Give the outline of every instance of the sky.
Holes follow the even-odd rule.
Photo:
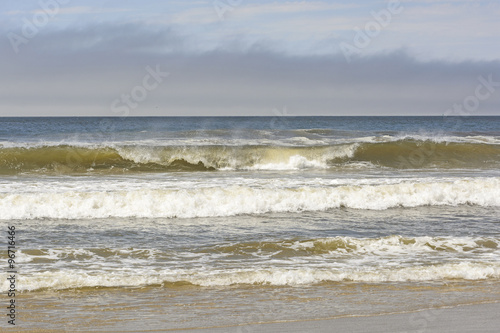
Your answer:
[[[0,2],[0,116],[235,116],[372,115],[500,115],[500,1],[477,0],[351,1],[288,1],[240,0],[128,1],[26,0]]]

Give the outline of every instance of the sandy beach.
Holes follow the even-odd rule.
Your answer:
[[[259,323],[235,326],[198,328],[177,330],[141,330],[137,327],[131,327],[124,323],[122,327],[114,326],[112,330],[84,329],[80,331],[121,332],[178,332],[201,333],[227,333],[258,332],[262,333],[283,332],[403,332],[497,332],[500,325],[500,302],[491,303],[464,305],[454,307],[429,309],[404,313],[343,317],[339,318],[289,322]],[[36,333],[47,332],[65,332],[65,330],[46,330],[40,329],[26,330],[19,331]]]
[[[181,331],[195,333],[220,332],[323,332],[497,332],[500,325],[500,303],[484,304],[464,305],[451,308],[431,309],[405,313],[389,314],[361,317],[348,317],[320,320],[274,323],[265,323],[240,326],[186,330]]]

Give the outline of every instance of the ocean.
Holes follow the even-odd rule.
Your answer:
[[[0,217],[4,230],[2,239],[3,295],[12,287],[8,272],[8,227],[15,227],[16,329],[104,330],[127,331],[230,326],[228,332],[251,332],[255,323],[314,319],[426,310],[410,324],[416,329],[425,328],[426,321],[438,319],[438,309],[455,305],[500,302],[500,117],[134,117],[0,118]],[[10,326],[5,315],[0,327]]]

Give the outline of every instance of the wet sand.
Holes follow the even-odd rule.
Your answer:
[[[246,332],[260,332],[264,333],[279,332],[394,332],[498,332],[500,325],[500,303],[466,305],[450,308],[430,309],[406,313],[380,315],[361,317],[349,317],[321,320],[260,324],[231,327],[184,330],[179,332],[199,333]]]
[[[129,332],[177,332],[200,333],[226,333],[260,332],[264,333],[287,332],[407,332],[497,332],[500,325],[500,302],[493,303],[466,305],[444,308],[429,309],[404,313],[387,314],[366,316],[354,316],[329,319],[288,322],[260,323],[234,326],[199,328],[190,329],[142,330],[138,327],[127,327],[126,322],[119,328],[107,329],[96,326],[86,327],[79,327],[76,331],[87,332],[108,332],[112,331]],[[31,329],[25,330],[20,327],[15,327],[21,332],[65,332],[64,328],[60,330]]]

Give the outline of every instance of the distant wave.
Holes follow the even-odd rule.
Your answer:
[[[198,145],[176,146],[118,145],[99,147],[63,145],[23,147],[0,147],[0,174],[37,173],[52,173],[65,174],[82,173],[165,172],[188,171],[243,170],[289,170],[312,169],[332,169],[357,165],[368,167],[409,168],[481,168],[500,165],[500,145],[480,142],[437,142],[430,140],[403,139],[389,142],[354,142],[331,145],[298,146],[248,145],[233,146],[221,145]]]
[[[117,217],[172,218],[184,218],[228,216],[243,214],[259,214],[271,212],[291,212],[327,210],[342,207],[361,209],[381,210],[396,207],[404,207],[456,205],[500,206],[500,178],[488,178],[458,179],[454,181],[439,181],[417,182],[405,181],[400,183],[375,185],[313,186],[265,188],[242,185],[180,189],[157,188],[153,189],[105,190],[107,189],[81,191],[65,189],[54,192],[14,192],[0,193],[0,203],[1,219],[63,218],[68,219]]]

